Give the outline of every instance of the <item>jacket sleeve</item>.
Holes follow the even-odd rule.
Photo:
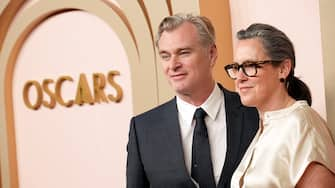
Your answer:
[[[132,118],[130,123],[129,138],[127,146],[127,159],[126,176],[126,180],[127,188],[149,188],[150,186],[147,178],[145,173],[139,150],[137,137],[135,125],[135,120],[136,119]]]

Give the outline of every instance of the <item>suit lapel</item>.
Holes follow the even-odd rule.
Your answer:
[[[176,98],[174,98],[174,99],[167,103],[163,113],[162,120],[161,129],[162,138],[163,142],[167,142],[163,145],[166,145],[167,147],[168,154],[171,160],[175,160],[180,171],[185,178],[190,178],[185,164],[183,147],[181,134],[178,115],[178,111],[176,103]]]
[[[240,146],[240,140],[243,117],[243,114],[240,109],[241,108],[241,104],[239,99],[237,95],[235,95],[221,87],[221,89],[223,89],[225,101],[226,118],[227,134],[227,147],[226,156],[224,164],[219,182],[218,187],[222,187],[223,185],[222,184],[226,183],[229,178],[233,172],[233,168],[235,164],[238,157],[238,153]]]

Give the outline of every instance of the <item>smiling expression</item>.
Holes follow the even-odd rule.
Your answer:
[[[217,55],[216,49],[214,45],[205,48],[200,42],[199,36],[195,27],[192,23],[185,22],[175,29],[171,31],[164,31],[161,36],[158,42],[159,53],[164,73],[173,89],[175,90],[177,94],[186,96],[194,94],[203,88],[209,85],[212,87],[213,83],[212,71]]]
[[[236,79],[235,82],[236,91],[238,92],[241,98],[242,103],[247,106],[251,106],[256,107],[259,109],[268,109],[271,105],[271,101],[276,99],[282,90],[282,84],[281,86],[279,80],[282,76],[279,67],[275,67],[270,64],[263,64],[257,71],[257,75],[254,77],[248,77],[240,70]],[[237,44],[235,52],[234,61],[240,63],[247,61],[255,61],[272,60],[267,55],[261,42],[257,37],[252,39],[239,40]]]

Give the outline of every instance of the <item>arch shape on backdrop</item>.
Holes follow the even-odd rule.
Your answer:
[[[51,16],[58,15],[68,11],[75,10],[84,11],[100,18],[114,30],[123,44],[129,60],[131,72],[133,107],[133,113],[137,114],[165,101],[173,95],[171,90],[163,74],[159,68],[158,57],[154,45],[154,35],[156,32],[156,27],[163,17],[179,12],[191,12],[210,17],[217,28],[219,57],[214,75],[219,82],[228,84],[228,88],[231,88],[232,82],[225,79],[224,71],[218,68],[230,61],[232,56],[231,51],[231,28],[226,25],[230,25],[229,0],[214,0],[209,2],[200,0],[193,0],[179,1],[175,0],[147,1],[139,0],[129,4],[125,1],[112,0],[90,1],[75,0],[71,1],[64,0],[54,1],[42,0],[30,1],[18,0],[16,1],[7,1],[7,5],[0,15],[0,80],[4,80],[0,85],[0,104],[5,104],[0,106],[0,134],[1,141],[0,174],[3,179],[2,185],[5,187],[18,188],[18,183],[14,119],[12,92],[12,80],[17,56],[25,40],[33,30]]]
[[[0,105],[1,111],[1,139],[1,173],[3,177],[2,185],[5,187],[18,188],[17,158],[16,153],[14,111],[13,107],[12,88],[13,73],[15,68],[16,59],[25,40],[36,27],[51,16],[74,10],[84,11],[97,16],[109,25],[116,32],[124,46],[130,64],[132,85],[133,108],[135,114],[143,111],[159,103],[157,75],[155,49],[153,39],[153,32],[147,16],[142,16],[149,13],[147,13],[143,2],[132,6],[123,5],[127,7],[126,12],[122,10],[123,3],[120,7],[109,1],[81,1],[77,0],[71,1],[64,0],[62,1],[39,1],[32,4],[24,4],[24,1],[10,2],[3,15],[7,12],[6,16],[10,16],[8,22],[1,30],[6,30],[0,37],[1,57],[0,55],[1,76],[4,83],[0,84],[0,92],[5,94],[0,96],[1,103],[6,105]],[[167,11],[161,11],[160,17],[162,17],[168,14],[168,5],[162,7]],[[146,98],[145,102],[142,98]],[[18,13],[15,18],[15,13]]]

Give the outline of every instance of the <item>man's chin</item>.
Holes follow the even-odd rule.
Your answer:
[[[179,87],[174,87],[174,91],[179,95],[181,95],[185,96],[189,95],[190,92],[185,88],[179,88],[181,87],[177,88]]]
[[[181,92],[183,92],[185,89],[186,88],[179,84],[170,84],[173,90],[178,93]]]

